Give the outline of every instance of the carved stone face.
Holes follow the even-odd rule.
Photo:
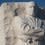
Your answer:
[[[35,7],[36,9],[36,4],[34,2],[30,2],[30,4],[29,2],[27,6],[26,4],[26,14],[29,15],[34,16],[35,14],[35,9],[36,11]]]

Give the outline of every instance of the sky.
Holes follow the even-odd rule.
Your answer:
[[[0,4],[4,2],[28,2],[32,0],[29,0],[0,0]],[[33,0],[34,1],[38,4],[38,6],[45,8],[45,0]]]

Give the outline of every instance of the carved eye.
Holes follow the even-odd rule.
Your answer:
[[[17,8],[15,11],[15,14],[16,16],[24,14],[25,10],[24,12],[25,9],[21,8]]]

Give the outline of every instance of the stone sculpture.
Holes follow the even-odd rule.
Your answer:
[[[44,39],[44,33],[45,33],[45,19],[41,18],[44,17],[45,18],[44,16],[40,15],[40,11],[41,10],[35,2],[32,1],[31,2],[19,2],[17,3],[15,2],[15,3],[4,3],[1,5],[0,10],[2,10],[2,11],[0,11],[1,16],[0,17],[3,17],[1,18],[2,22],[1,22],[3,25],[2,26],[3,28],[2,29],[3,30],[3,33],[1,32],[1,34],[3,34],[2,36],[4,37],[2,38],[2,43],[0,43],[1,45],[42,45],[40,44],[41,42]],[[4,43],[2,44],[2,43]],[[1,26],[1,25],[0,26]],[[4,35],[4,36],[3,35]],[[0,38],[1,39],[1,38]]]

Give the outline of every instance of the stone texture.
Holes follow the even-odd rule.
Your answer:
[[[44,13],[42,13],[42,11],[43,9],[40,8],[38,7],[37,4],[35,4],[34,2],[31,3],[31,2],[15,2],[15,3],[4,3],[0,6],[0,45],[39,45],[40,44],[41,45],[40,39],[42,41],[44,39],[44,34],[45,32],[44,31],[45,31],[45,17],[44,16],[42,16],[42,14],[45,15]],[[33,17],[34,15],[36,15],[36,18]],[[36,19],[38,20],[36,21]],[[34,7],[36,7],[34,8]],[[34,10],[35,9],[35,11]],[[27,24],[27,23],[29,23]],[[23,26],[21,27],[21,26]],[[42,26],[40,27],[40,26]],[[38,22],[37,21],[38,21]],[[43,24],[42,24],[43,23]],[[34,26],[34,27],[33,26]],[[43,43],[43,42],[42,43]]]

